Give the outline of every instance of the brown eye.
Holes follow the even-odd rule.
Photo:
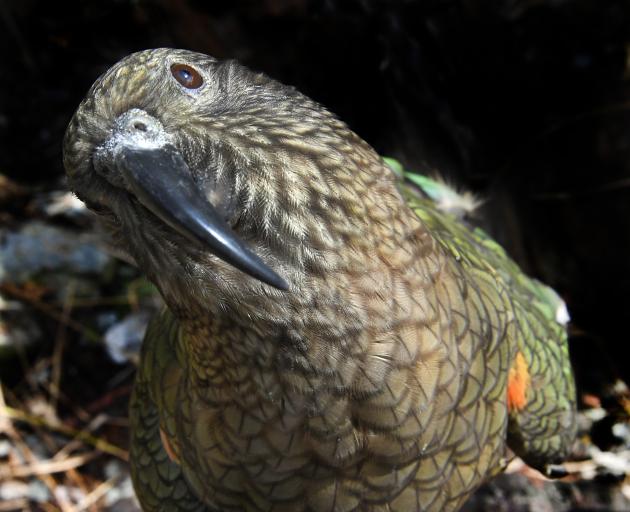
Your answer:
[[[173,76],[181,85],[189,89],[198,89],[203,83],[203,79],[199,73],[193,68],[185,64],[176,64],[171,65],[170,69]]]

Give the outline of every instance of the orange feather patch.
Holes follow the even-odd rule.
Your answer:
[[[507,404],[509,412],[519,411],[523,409],[527,403],[526,393],[530,385],[531,380],[526,361],[521,351],[519,351],[516,356],[515,360],[509,372],[508,378],[507,397]]]
[[[170,442],[167,436],[164,431],[160,428],[159,432],[162,444],[170,460],[175,463],[179,465],[179,460],[175,452],[172,447]]]

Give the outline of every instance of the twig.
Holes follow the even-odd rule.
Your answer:
[[[74,309],[91,308],[102,306],[129,306],[130,303],[127,295],[120,295],[120,296],[88,298],[74,299],[73,306]],[[51,301],[48,303],[52,306],[59,306],[63,307],[65,301]]]
[[[109,479],[101,483],[88,494],[85,497],[76,507],[75,512],[80,512],[86,509],[97,502],[100,499],[116,484],[120,477],[116,476]]]
[[[34,462],[18,467],[5,469],[6,474],[0,473],[0,477],[5,478],[23,478],[27,477],[49,475],[55,473],[61,473],[82,466],[100,455],[100,451],[94,451],[88,453],[75,456],[60,460],[47,460]]]
[[[83,430],[77,430],[62,424],[58,425],[51,424],[43,418],[29,414],[23,411],[6,406],[2,407],[0,404],[0,418],[6,417],[38,426],[42,426],[54,431],[75,439],[79,439],[87,444],[92,446],[96,449],[114,456],[128,462],[128,452],[119,447],[108,442],[103,439],[94,436]]]
[[[5,283],[0,285],[0,290],[28,303],[45,314],[60,322],[64,322],[66,326],[84,335],[92,341],[100,341],[101,337],[97,332],[87,328],[86,327],[70,318],[64,319],[62,313],[50,305],[26,293],[18,287],[10,283]]]
[[[18,510],[27,510],[28,504],[28,500],[24,498],[16,498],[18,499],[7,500],[0,502],[0,512],[14,512]]]
[[[127,396],[131,393],[132,389],[132,385],[126,385],[114,389],[108,392],[93,402],[87,405],[86,408],[87,412],[91,413],[95,413],[109,406],[117,399],[123,396]]]
[[[0,384],[0,423],[5,429],[6,434],[9,436],[13,443],[20,451],[23,457],[27,462],[32,463],[37,462],[37,458],[26,443],[22,439],[18,431],[14,427],[9,417],[6,422],[2,422],[3,412],[9,409],[6,405],[2,387]],[[55,491],[57,486],[56,480],[49,474],[41,475],[41,479],[50,492],[55,498],[60,507],[58,508],[51,506],[45,508],[51,510],[66,512],[71,512],[70,504],[60,497],[56,495]]]
[[[49,503],[39,503],[38,506],[42,508],[45,512],[59,512],[60,509]],[[70,512],[74,512],[72,511],[67,511]]]
[[[84,496],[89,494],[90,492],[88,485],[86,484],[86,480],[84,476],[75,468],[74,468],[67,471],[66,474],[69,480],[78,488],[83,492]],[[74,511],[76,512],[76,506]]]
[[[0,433],[10,432],[8,431],[13,428],[10,419],[0,414]],[[6,409],[6,404],[4,395],[3,387],[0,382],[0,411]]]
[[[66,338],[66,327],[70,318],[70,314],[72,311],[76,283],[72,279],[66,288],[66,297],[64,301],[60,320],[58,324],[54,350],[52,357],[52,367],[50,387],[51,401],[52,408],[56,414],[57,409],[61,379],[62,365],[62,357],[65,346]]]
[[[74,438],[71,442],[68,443],[62,448],[53,456],[53,460],[59,460],[68,457],[72,450],[76,448],[81,441],[82,440]],[[100,414],[94,418],[86,427],[82,429],[83,432],[90,433],[96,430],[100,427],[107,422],[107,416],[104,414]]]

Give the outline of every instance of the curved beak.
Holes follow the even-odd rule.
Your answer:
[[[231,229],[208,200],[202,194],[193,180],[189,168],[180,153],[172,146],[167,144],[153,147],[139,147],[135,145],[123,145],[116,154],[116,165],[123,175],[129,187],[141,204],[176,231],[191,240],[199,241],[207,246],[213,254],[236,268],[257,279],[280,290],[288,290],[287,282],[268,266],[255,254],[249,250],[245,244]]]

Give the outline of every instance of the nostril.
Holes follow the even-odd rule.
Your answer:
[[[146,132],[147,130],[147,126],[145,123],[138,121],[137,121],[133,124],[133,128],[139,131]]]

